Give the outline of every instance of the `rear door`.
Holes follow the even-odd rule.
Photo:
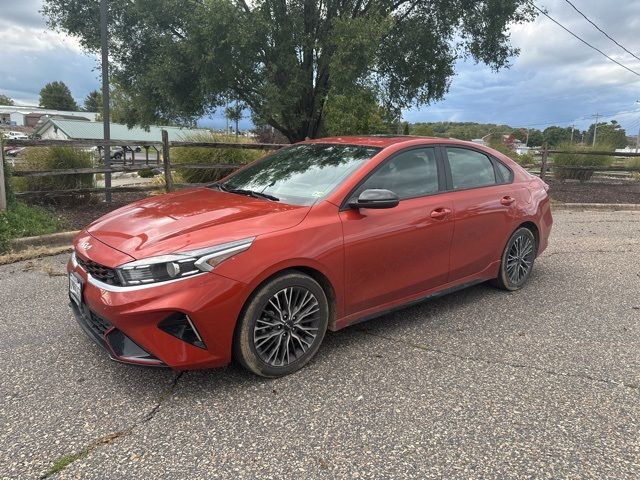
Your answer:
[[[508,238],[515,227],[517,216],[518,206],[528,201],[528,191],[523,187],[513,183],[513,174],[509,168],[498,160],[478,150],[456,146],[445,146],[440,148],[445,162],[448,189],[452,192],[455,225],[451,249],[450,272],[449,280],[453,282],[481,273],[494,262],[499,260]]]
[[[385,161],[349,195],[346,205],[366,189],[381,188],[393,191],[400,197],[400,205],[389,209],[356,209],[343,206],[340,216],[344,231],[346,311],[350,314],[386,304],[443,284],[447,281],[449,269],[449,250],[453,231],[452,212],[453,206],[449,194],[441,193],[445,187],[445,178],[441,159],[437,157],[435,147],[422,147],[401,151]]]

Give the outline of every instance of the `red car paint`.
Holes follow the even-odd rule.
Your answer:
[[[329,326],[332,331],[388,310],[454,288],[497,277],[502,252],[511,234],[524,223],[535,225],[539,255],[547,246],[552,220],[546,185],[499,152],[476,144],[449,139],[404,137],[346,137],[313,140],[306,143],[376,146],[383,149],[327,195],[311,206],[297,206],[203,188],[198,188],[147,198],[109,213],[84,229],[74,241],[76,256],[110,268],[148,257],[190,250],[255,236],[252,247],[221,263],[213,271],[172,283],[159,283],[142,290],[109,291],[92,285],[84,268],[71,261],[67,268],[83,281],[82,299],[86,306],[163,363],[177,370],[223,366],[231,361],[233,333],[242,307],[255,289],[268,278],[284,269],[297,268],[324,280],[323,284],[333,305]],[[417,146],[456,146],[487,153],[509,167],[514,174],[512,183],[440,193],[401,201],[397,207],[383,210],[340,208],[354,187],[392,154]],[[193,346],[159,329],[157,323],[176,310],[188,314],[207,347]],[[111,351],[118,360],[137,363],[132,359],[120,358]]]

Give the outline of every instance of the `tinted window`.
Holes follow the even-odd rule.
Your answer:
[[[385,163],[372,174],[358,189],[355,194],[356,198],[363,191],[367,189],[385,189],[390,190],[398,195],[400,199],[410,198],[435,193],[439,190],[437,168],[434,148],[412,149],[399,154]]]
[[[356,169],[381,150],[373,147],[331,144],[301,144],[280,150],[256,162],[230,177],[221,187],[227,190],[239,189],[249,190],[274,196],[283,202],[299,205],[310,205],[330,192]]]
[[[505,183],[509,183],[513,181],[513,172],[503,164],[501,162],[497,161],[495,163],[497,167],[498,170],[502,176],[502,178]]]
[[[459,148],[447,148],[447,153],[452,176],[453,189],[462,189],[492,185],[496,183],[496,177],[492,162],[487,156],[478,152],[471,150]]]

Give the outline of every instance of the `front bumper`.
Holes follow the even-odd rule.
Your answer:
[[[233,335],[237,318],[247,295],[247,285],[210,272],[175,282],[154,284],[145,288],[111,288],[96,281],[79,265],[69,260],[67,271],[82,281],[81,308],[71,301],[71,308],[82,329],[93,340],[107,350],[114,360],[142,365],[166,366],[179,370],[219,367],[230,363]],[[176,312],[187,315],[202,338],[204,348],[184,341],[159,328],[158,324]],[[106,258],[104,250],[111,248],[95,241],[92,251],[100,250],[102,261]]]
[[[144,350],[126,335],[111,325],[107,320],[100,317],[93,313],[85,304],[81,307],[71,300],[69,305],[79,325],[86,335],[92,340],[107,351],[111,359],[120,362],[140,365],[155,366],[166,366],[163,362]]]

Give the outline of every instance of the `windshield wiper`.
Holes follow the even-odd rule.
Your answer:
[[[277,201],[281,200],[278,197],[268,194],[252,190],[244,189],[229,188],[222,184],[218,183],[215,183],[210,186],[216,187],[222,191],[237,194],[249,196],[256,198],[266,199],[273,201]]]

